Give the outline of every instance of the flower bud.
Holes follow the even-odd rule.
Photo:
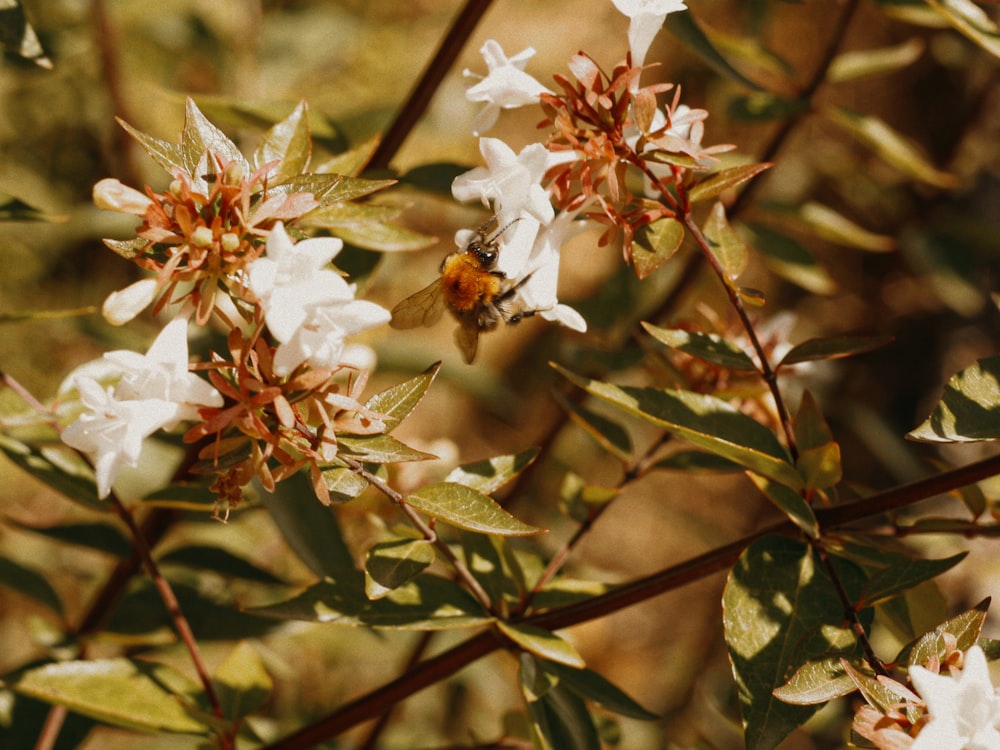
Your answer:
[[[106,299],[102,308],[102,313],[106,320],[113,325],[122,325],[130,321],[135,317],[153,301],[158,288],[158,281],[154,278],[148,278],[136,282],[122,290],[111,293]]]
[[[147,195],[123,184],[118,179],[106,178],[96,183],[92,192],[93,200],[96,206],[103,210],[110,210],[127,213],[142,217],[152,202]]]
[[[192,243],[195,247],[204,248],[211,247],[214,241],[214,236],[212,230],[206,226],[198,226],[191,234]]]
[[[221,245],[224,251],[228,253],[232,253],[239,249],[241,243],[238,234],[231,232],[226,232],[221,237]]]

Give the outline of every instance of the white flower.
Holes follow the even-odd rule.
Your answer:
[[[667,15],[673,12],[686,10],[685,0],[611,0],[618,10],[630,18],[629,41],[633,66],[641,66],[653,39],[662,26]]]
[[[583,222],[574,222],[576,212],[562,212],[551,225],[542,229],[534,241],[522,278],[531,275],[519,290],[518,295],[527,309],[537,311],[541,317],[581,332],[587,331],[587,324],[583,317],[574,309],[557,301],[558,281],[561,247],[569,235],[583,228]]]
[[[344,337],[389,321],[389,311],[373,303],[354,299],[355,286],[347,283],[339,274],[326,266],[344,245],[339,239],[329,238],[312,239],[293,244],[279,221],[268,236],[266,255],[251,263],[248,269],[250,287],[260,302],[268,328],[280,344],[275,357],[275,372],[279,375],[287,375],[306,360],[315,368],[332,369],[339,365],[344,349]]]
[[[155,297],[159,285],[155,278],[147,278],[134,283],[124,289],[113,292],[107,297],[102,307],[102,313],[105,319],[113,325],[123,325],[133,319],[152,302]]]
[[[153,202],[146,194],[125,185],[116,179],[106,178],[96,183],[92,192],[93,201],[99,209],[117,211],[131,214],[142,217]]]
[[[486,162],[486,167],[478,167],[455,178],[452,187],[453,196],[459,201],[480,200],[485,206],[492,202],[501,226],[517,219],[525,214],[544,224],[551,222],[555,214],[548,193],[541,185],[545,172],[550,165],[549,153],[541,143],[529,144],[518,154],[500,140],[492,138],[480,138],[480,150]]]
[[[488,74],[465,92],[469,101],[487,103],[473,121],[473,134],[477,136],[489,129],[496,123],[501,109],[510,109],[538,102],[539,94],[552,92],[523,70],[527,62],[536,52],[531,46],[508,58],[497,41],[491,39],[486,41],[480,51],[488,66]],[[479,77],[467,68],[463,75],[471,77]]]
[[[82,402],[87,409],[76,421],[63,430],[61,437],[66,444],[88,455],[94,465],[98,494],[102,498],[107,496],[116,477],[124,466],[136,467],[144,438],[175,418],[177,410],[176,404],[156,399],[136,400],[117,400],[111,388],[106,389],[92,379],[81,376],[75,380]]]
[[[930,720],[921,730],[910,750],[1000,750],[1000,699],[990,680],[985,654],[979,646],[974,646],[965,653],[963,670],[953,672],[951,677],[942,676],[918,666],[911,667],[909,674],[913,685],[926,704]]]
[[[162,425],[166,429],[171,429],[178,421],[197,418],[198,406],[222,406],[224,399],[208,382],[189,370],[187,333],[188,321],[185,316],[176,318],[164,327],[145,355],[129,351],[116,351],[105,353],[104,358],[115,364],[123,374],[114,391],[115,398],[121,400],[160,400],[173,404],[176,408],[174,417]]]

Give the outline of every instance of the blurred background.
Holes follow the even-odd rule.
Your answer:
[[[0,62],[0,189],[40,209],[50,221],[4,223],[0,277],[0,366],[47,402],[69,370],[109,349],[144,349],[156,329],[149,319],[115,330],[94,313],[15,320],[19,313],[98,307],[108,293],[138,278],[136,269],[102,246],[101,237],[127,238],[135,222],[92,207],[90,188],[104,176],[161,190],[168,179],[115,122],[115,116],[156,137],[176,143],[188,95],[229,135],[252,150],[262,129],[308,99],[319,156],[358,144],[385,131],[458,11],[458,2],[369,0],[205,3],[192,0],[28,0],[25,9],[55,67],[47,71],[9,55]],[[842,447],[846,476],[855,487],[880,489],[920,478],[945,462],[968,463],[995,450],[986,443],[945,450],[907,442],[901,437],[927,417],[950,374],[1000,349],[995,274],[1000,255],[1000,97],[997,60],[946,26],[930,27],[863,1],[844,37],[842,51],[907,47],[913,62],[892,75],[849,78],[821,87],[815,106],[838,105],[879,117],[923,150],[929,162],[956,178],[951,186],[914,181],[822,115],[797,120],[745,210],[747,218],[770,207],[822,202],[892,243],[892,252],[867,252],[789,228],[816,261],[804,267],[756,247],[743,283],[767,295],[755,319],[791,343],[836,333],[892,335],[893,344],[862,357],[801,369],[784,384],[793,395],[806,386],[816,394]],[[380,356],[372,392],[443,360],[442,372],[417,412],[395,435],[442,460],[408,467],[393,479],[402,490],[445,475],[453,465],[552,441],[545,459],[509,501],[514,514],[550,529],[538,552],[550,555],[574,530],[558,510],[559,487],[570,470],[596,485],[614,486],[622,467],[563,417],[552,390],[565,390],[546,363],[555,359],[574,369],[617,371],[616,380],[649,378],[639,361],[649,344],[629,335],[651,310],[661,326],[692,321],[734,331],[716,279],[683,271],[690,246],[641,284],[620,263],[620,249],[597,246],[598,232],[584,232],[564,249],[562,298],[588,317],[588,335],[571,334],[536,319],[484,337],[476,366],[462,365],[446,322],[428,331],[376,331],[367,340]],[[721,574],[568,633],[589,664],[665,719],[651,725],[622,719],[622,748],[743,746],[721,631]],[[573,556],[567,573],[614,583],[648,574],[727,542],[776,517],[744,477],[655,472],[626,489]],[[537,50],[526,69],[546,85],[582,49],[609,71],[627,52],[627,20],[608,1],[496,0],[391,166],[398,174],[432,163],[479,164],[463,69],[486,73],[478,48],[494,37],[510,56],[529,45]],[[75,623],[112,564],[107,556],[58,543],[25,529],[92,517],[0,459],[0,553],[42,572],[63,601],[63,621],[28,598],[0,586],[0,674],[37,657],[64,623]],[[288,731],[397,675],[416,637],[318,625],[248,624],[277,683],[264,715],[275,733]],[[845,3],[693,0],[689,5],[718,48],[743,61],[740,71],[772,92],[792,96],[807,84]],[[466,746],[501,735],[504,710],[518,710],[514,660],[500,653],[407,701],[381,738],[383,748]],[[376,200],[405,206],[402,224],[440,239],[419,253],[386,256],[350,248],[342,259],[370,299],[389,307],[431,281],[456,229],[480,225],[486,213],[407,182]],[[759,159],[785,122],[753,114],[753,93],[715,70],[669,33],[660,33],[646,59],[661,63],[644,77],[680,83],[683,103],[710,110],[704,143],[734,143],[747,160]],[[170,532],[159,553],[197,541],[231,550],[293,584],[306,585],[313,577],[286,547],[264,509],[252,505],[223,526],[194,513]],[[912,542],[935,558],[969,548],[974,556],[925,595],[936,613],[952,614],[989,596],[1000,567],[988,543],[935,536]],[[265,603],[261,586],[182,569],[174,574],[201,594],[231,608]],[[359,555],[379,535],[383,505],[364,497],[337,510],[346,535]],[[789,748],[841,748],[848,706],[838,703],[787,742]],[[538,138],[539,109],[506,112],[493,132],[517,150]],[[161,627],[106,638],[106,649],[162,647],[157,657],[188,667]],[[138,497],[170,475],[179,450],[166,446],[122,483]],[[137,747],[135,735],[102,729],[83,743],[87,749]],[[191,738],[140,738],[142,748],[195,747]],[[628,425],[639,452],[658,438],[647,425]],[[0,402],[5,415],[23,410],[16,396],[4,390]],[[207,637],[210,662],[227,653]],[[940,513],[960,513],[955,501],[940,500]],[[458,634],[439,636],[435,650],[457,641]],[[899,646],[884,632],[886,655]],[[142,612],[138,587],[130,603]]]

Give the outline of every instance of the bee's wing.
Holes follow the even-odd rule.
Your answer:
[[[466,364],[471,364],[475,358],[477,352],[480,329],[474,317],[463,317],[459,319],[460,325],[455,331],[454,338]]]
[[[391,313],[390,327],[400,329],[407,329],[422,326],[433,326],[441,317],[445,306],[439,278],[425,288],[408,297],[395,306]]]

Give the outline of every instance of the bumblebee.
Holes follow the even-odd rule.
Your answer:
[[[536,311],[526,310],[516,298],[516,292],[530,279],[530,273],[518,280],[509,279],[505,273],[496,268],[499,252],[498,238],[508,228],[509,224],[489,236],[486,229],[496,220],[494,215],[476,231],[476,237],[463,248],[449,254],[442,260],[439,278],[426,287],[400,302],[392,311],[390,326],[401,329],[435,325],[447,307],[460,325],[455,332],[455,340],[467,364],[471,364],[476,356],[480,332],[495,330],[500,323],[515,324],[524,318],[533,315]]]

